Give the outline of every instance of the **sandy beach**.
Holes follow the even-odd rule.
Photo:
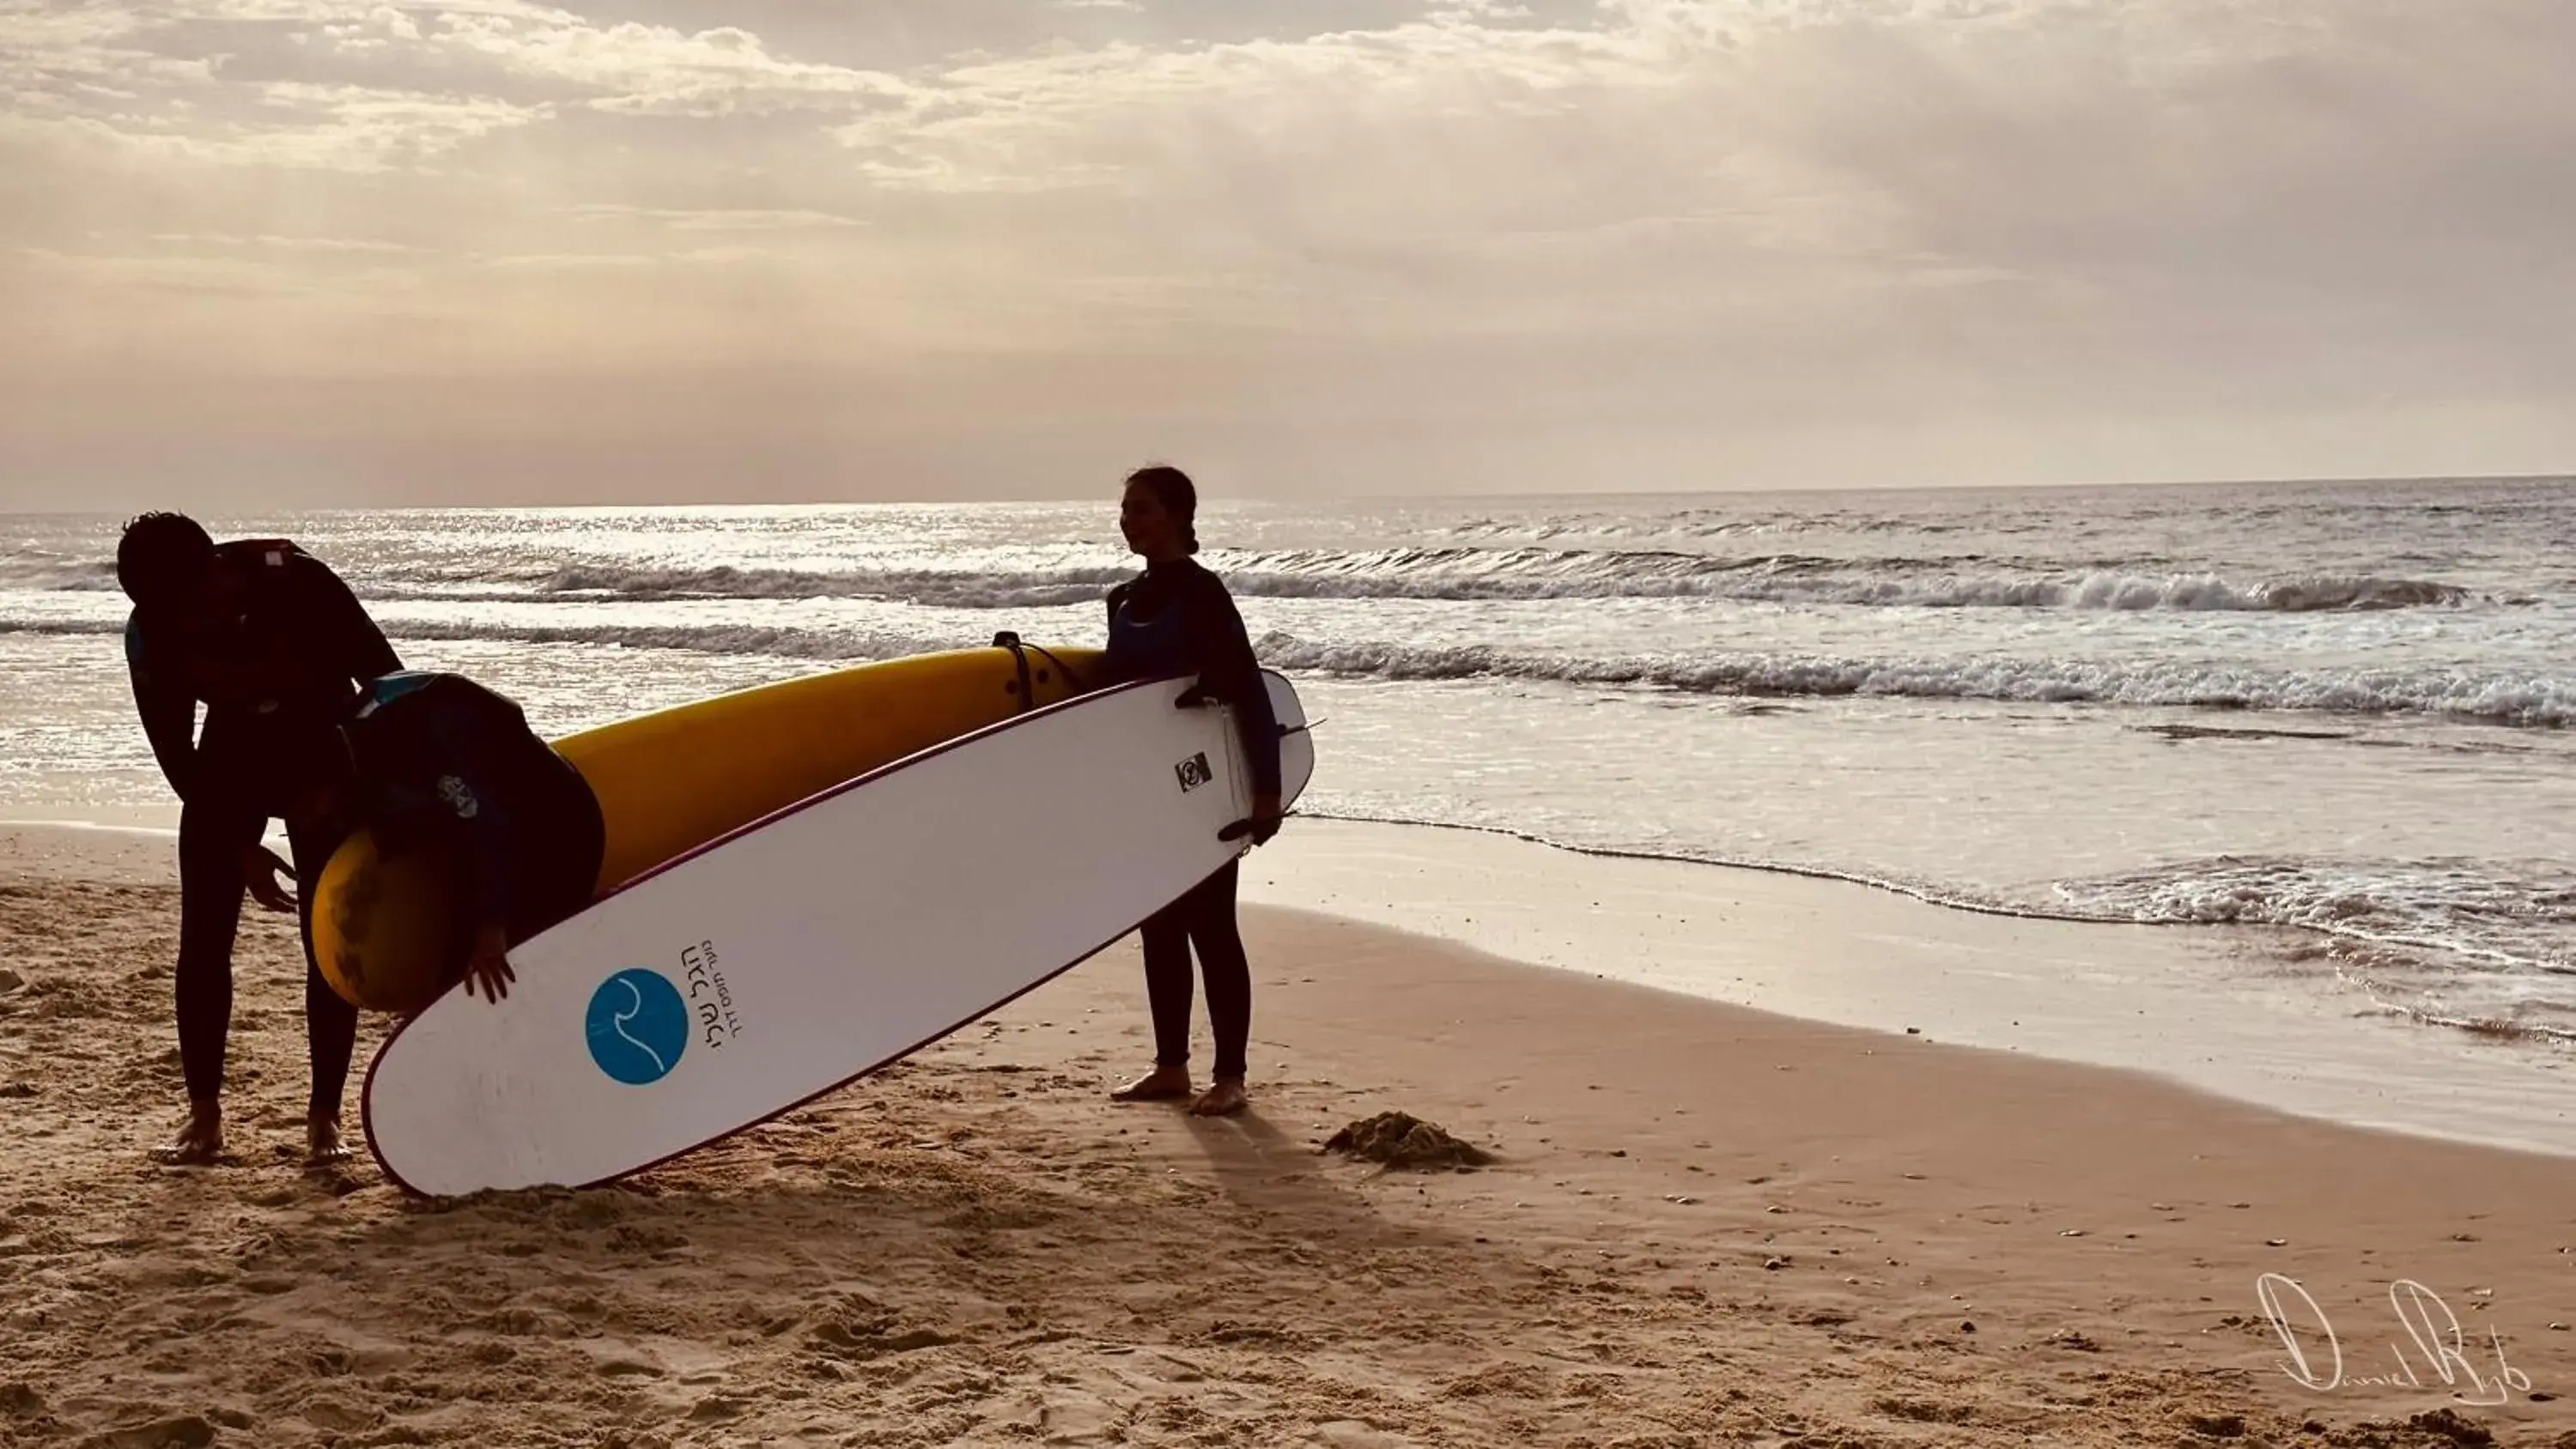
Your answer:
[[[227,1164],[206,1171],[156,1167],[145,1155],[180,1116],[168,993],[177,904],[166,836],[22,829],[0,834],[0,1089],[15,1128],[0,1155],[0,1443],[348,1445],[1082,1444],[1802,1445],[2059,1444],[2576,1445],[2576,1159],[2338,1126],[2115,1069],[1792,1018],[1502,959],[1317,913],[1258,907],[1246,923],[1257,976],[1253,1112],[1217,1123],[1102,1098],[1147,1051],[1133,945],[1125,944],[895,1068],[700,1155],[610,1189],[430,1202],[404,1197],[366,1161],[316,1173],[299,1165],[304,1059],[292,924],[250,913],[239,958]],[[1324,1148],[1344,1126],[1401,1111],[1492,1155],[1475,1171],[1394,1169]],[[1826,921],[1801,930],[1820,973],[1870,938]],[[2298,1326],[2295,1356],[2265,1314],[2267,1300]],[[1958,915],[1956,933],[2007,929]]]

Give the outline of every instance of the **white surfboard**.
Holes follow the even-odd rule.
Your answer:
[[[361,1102],[367,1141],[390,1180],[434,1196],[545,1185],[591,1186],[639,1171],[774,1117],[944,1036],[1103,950],[1248,848],[1233,827],[1250,813],[1251,790],[1231,709],[1179,706],[1189,681],[1151,681],[1075,698],[966,735],[812,798],[643,876],[509,953],[517,979],[499,1004],[456,988],[394,1032],[368,1070]],[[1282,807],[1303,791],[1314,766],[1303,710],[1285,678],[1264,674],[1281,727]]]

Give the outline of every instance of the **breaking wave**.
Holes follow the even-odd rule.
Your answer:
[[[2494,725],[2556,729],[2576,723],[2576,680],[2367,670],[2269,671],[2183,663],[2128,664],[2045,658],[1861,658],[1776,652],[1718,652],[1682,655],[1585,656],[1491,647],[1312,641],[1273,631],[1255,642],[1263,662],[1283,670],[1406,681],[1507,679],[1749,697],[1884,697],[2359,714],[2421,714]],[[471,639],[763,655],[820,660],[872,660],[987,643],[984,633],[897,635],[857,629],[721,624],[616,623],[564,624],[387,618],[387,633],[399,639]],[[0,621],[0,633],[115,634],[122,625],[106,620]]]
[[[2576,973],[2576,877],[2557,863],[2480,860],[2392,861],[2230,856],[2058,884],[2056,893],[2070,915],[2088,919],[2161,924],[2233,924],[2284,927],[2311,933],[2321,943],[2292,957],[2325,961],[2338,977],[2368,993],[2387,1010],[2429,1025],[2576,1042],[2564,1003],[2564,979]]]
[[[1133,569],[1104,568],[982,573],[929,570],[900,570],[840,572],[729,568],[681,569],[583,565],[559,569],[531,582],[530,598],[607,597],[628,601],[855,598],[904,602],[933,607],[1000,609],[1056,606],[1098,601],[1112,585],[1133,576]]]
[[[1259,642],[1263,658],[1278,668],[1413,681],[1497,677],[1599,685],[1656,687],[1690,693],[1807,697],[1881,696],[2248,710],[2431,714],[2502,725],[2556,727],[2576,722],[2576,684],[2553,680],[2357,671],[2271,672],[2176,664],[2125,665],[2050,659],[1869,659],[1773,653],[1727,653],[1672,657],[1586,658],[1476,647],[1428,648],[1379,643],[1325,644],[1273,633]]]
[[[1443,547],[1367,551],[1305,550],[1210,557],[1233,593],[1251,597],[1489,601],[1606,598],[1679,598],[1878,607],[2306,612],[2397,609],[2467,604],[2479,597],[2461,586],[2421,579],[2323,574],[2236,581],[2205,573],[2157,573],[2111,568],[2080,573],[1978,557],[1843,559],[1797,554],[1724,557],[1673,551],[1585,551]],[[1083,566],[984,571],[949,569],[823,570],[582,564],[548,569],[516,569],[472,579],[401,578],[370,586],[382,598],[446,597],[468,587],[480,597],[537,601],[583,598],[633,601],[854,598],[958,609],[1053,607],[1091,603],[1134,572],[1129,567]]]
[[[2576,1043],[2576,1017],[2566,1005],[2565,979],[2576,974],[2576,875],[2551,862],[2526,862],[2511,876],[2494,873],[2510,862],[2217,857],[2086,880],[2058,881],[2042,899],[1958,889],[1897,875],[1682,848],[1585,843],[1508,826],[1324,807],[1300,812],[1323,818],[1498,835],[1580,855],[1713,866],[1851,883],[1970,913],[2089,924],[2276,927],[2303,934],[2285,958],[2292,967],[2316,961],[2390,1013],[2427,1025],[2482,1034]]]
[[[2134,663],[1994,656],[1959,659],[1857,657],[1758,651],[1663,655],[1589,656],[1487,646],[1424,646],[1372,641],[1318,641],[1273,632],[1257,642],[1264,661],[1285,670],[1415,681],[1498,678],[1756,697],[1887,697],[2367,714],[2423,714],[2496,725],[2553,728],[2576,723],[2576,680],[2475,674],[2356,670],[2272,671],[2193,663]],[[589,623],[585,624],[386,618],[387,632],[401,638],[510,640],[834,660],[868,660],[987,642],[983,634],[897,636],[863,630],[745,624]],[[117,620],[0,620],[0,633],[115,634]]]
[[[2495,873],[2505,862],[2478,860],[2400,862],[2228,856],[2057,885],[2059,898],[2085,918],[2150,923],[2287,925],[2387,946],[2446,951],[2483,964],[2517,966],[2551,974],[2576,974],[2564,944],[2576,935],[2576,875],[2548,862],[2528,862],[2512,877]]]
[[[0,591],[23,590],[37,592],[111,592],[118,589],[114,561],[102,559],[65,558],[40,554],[0,557]]]

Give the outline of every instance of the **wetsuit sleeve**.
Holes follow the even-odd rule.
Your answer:
[[[339,667],[345,668],[353,681],[363,681],[399,671],[404,666],[382,630],[338,574],[317,559],[310,560],[305,576],[307,618]]]
[[[481,765],[502,755],[499,724],[480,710],[442,709],[427,731],[431,757],[418,762],[430,771],[434,788],[443,806],[455,815],[469,845],[468,877],[479,921],[490,925],[508,922],[512,907],[514,821]]]
[[[1201,686],[1232,705],[1256,793],[1277,795],[1281,789],[1280,743],[1275,712],[1246,628],[1230,595],[1213,575],[1207,575],[1203,584],[1193,591],[1188,618],[1193,657],[1198,661]]]
[[[130,620],[125,630],[124,641],[130,683],[147,740],[158,765],[173,790],[183,801],[187,799],[195,760],[194,732],[196,711],[194,699],[154,665],[147,655],[139,622]]]

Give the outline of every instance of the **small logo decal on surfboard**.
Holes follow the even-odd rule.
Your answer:
[[[682,951],[680,959],[688,985],[688,997],[695,1007],[698,1025],[709,1048],[719,1048],[740,1034],[740,1021],[728,983],[718,964],[718,956],[714,942],[709,939]]]
[[[595,1063],[614,1080],[631,1085],[648,1085],[661,1079],[678,1065],[690,1036],[690,1013],[677,988],[662,974],[645,968],[630,968],[608,978],[595,991],[586,1012],[586,1044]]]
[[[1201,752],[1175,766],[1182,793],[1186,794],[1210,782],[1213,777],[1212,768],[1205,753]]]

